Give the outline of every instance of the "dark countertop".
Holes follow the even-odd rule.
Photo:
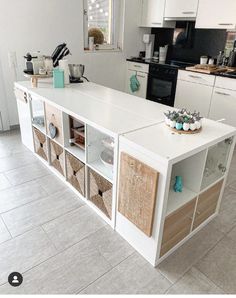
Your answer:
[[[155,59],[149,59],[133,58],[130,58],[126,59],[126,61],[138,63],[149,64],[149,65],[154,64],[156,64],[170,66],[175,67],[181,70],[192,71],[190,70],[189,70],[184,69],[188,66],[194,66],[195,64],[196,63],[183,62],[171,60],[172,61],[168,61],[164,64],[154,60]],[[225,73],[221,73],[207,74],[209,75],[218,76],[228,78],[236,79],[236,72],[235,70],[234,74]],[[193,73],[197,73],[199,72],[195,72]],[[200,71],[199,73],[201,73]]]

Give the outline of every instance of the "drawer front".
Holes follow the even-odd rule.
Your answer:
[[[223,183],[223,180],[218,183],[199,196],[197,206],[196,213],[194,221],[193,229],[195,229],[212,215],[216,212],[216,210],[221,191]]]
[[[156,199],[157,194],[158,182],[159,173],[150,167],[138,160],[127,154],[122,151],[121,156],[120,170],[119,177],[119,183],[118,206],[118,211],[138,228],[150,238],[152,234],[152,229]]]
[[[215,80],[215,76],[213,75],[204,74],[195,72],[187,71],[180,70],[178,74],[178,79],[181,80],[187,81],[191,82],[205,85],[214,86]]]
[[[28,102],[27,95],[27,93],[22,90],[18,88],[15,88],[14,91],[15,95],[17,99],[22,101],[26,103]]]
[[[42,158],[47,161],[48,161],[48,152],[47,141],[46,136],[37,129],[35,128],[33,128],[34,144],[35,149],[35,153],[39,155]]]
[[[89,170],[89,200],[96,206],[110,219],[112,219],[112,184],[94,171],[90,169]]]
[[[185,205],[168,216],[165,221],[163,233],[161,251],[160,256],[163,256],[165,254],[182,240],[190,233],[192,223],[193,219],[193,216],[196,203],[196,199],[195,199]]]
[[[216,78],[215,87],[219,87],[220,88],[232,90],[236,91],[236,80],[231,78],[217,77]]]
[[[50,150],[51,166],[55,168],[58,172],[64,176],[64,163],[65,161],[64,152],[63,148],[51,140],[50,141]]]
[[[148,73],[149,71],[149,64],[140,63],[132,62],[127,62],[127,69],[130,70],[138,71]]]
[[[63,136],[62,121],[62,112],[51,105],[45,104],[46,125],[47,129],[47,134],[50,136],[49,126],[51,122],[54,126],[55,126],[57,130],[57,134],[56,135],[55,140],[62,145],[64,144]]]
[[[66,160],[67,176],[67,180],[81,195],[85,197],[85,164],[80,161],[72,155],[70,153],[66,152]]]

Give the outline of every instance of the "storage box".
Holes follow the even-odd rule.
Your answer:
[[[34,144],[35,149],[35,153],[39,155],[42,158],[47,161],[48,161],[48,155],[47,140],[45,135],[37,129],[35,128],[33,128]]]
[[[51,140],[50,141],[51,159],[51,164],[57,171],[63,175],[64,175],[64,163],[65,159],[64,156],[64,152],[63,148]]]

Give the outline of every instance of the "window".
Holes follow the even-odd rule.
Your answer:
[[[89,37],[94,37],[94,42],[96,49],[100,50],[105,49],[117,49],[118,47],[119,32],[120,26],[120,15],[121,9],[120,4],[121,0],[84,0],[84,39],[85,49],[88,50],[89,48]]]

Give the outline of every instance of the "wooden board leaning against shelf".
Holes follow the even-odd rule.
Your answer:
[[[144,233],[150,238],[152,234],[152,230],[154,215],[154,211],[155,207],[159,173],[150,167],[136,159],[123,152],[122,151],[121,158],[119,187],[118,204],[118,211],[136,226]]]

